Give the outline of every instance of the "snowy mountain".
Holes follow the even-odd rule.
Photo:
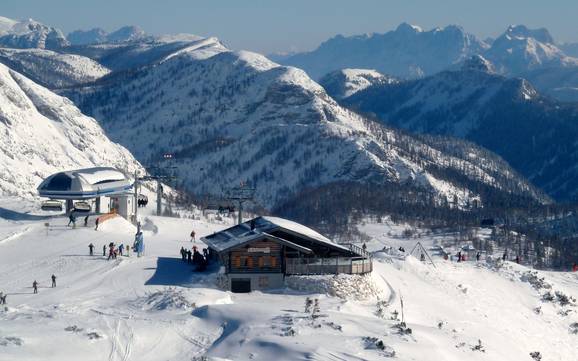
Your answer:
[[[52,49],[59,49],[69,44],[62,32],[55,28],[44,25],[31,19],[20,21],[13,20],[8,18],[0,17],[0,46],[12,48],[29,48]]]
[[[108,33],[104,29],[100,28],[94,28],[89,30],[77,30],[73,31],[67,35],[67,39],[71,45],[85,45],[103,43],[107,41],[107,37]]]
[[[578,59],[566,55],[555,43],[553,38],[546,29],[530,29],[522,25],[510,26],[499,38],[482,41],[467,33],[460,27],[452,25],[425,31],[418,27],[403,23],[396,30],[381,34],[362,35],[347,37],[337,36],[323,43],[314,51],[278,58],[282,64],[296,66],[305,70],[315,79],[335,70],[346,68],[364,68],[375,69],[382,73],[404,78],[417,78],[433,74],[453,67],[474,55],[480,55],[492,63],[498,73],[506,75],[518,75],[523,72],[540,68],[573,66],[578,65]]]
[[[37,83],[52,89],[70,86],[93,81],[109,73],[109,70],[93,60],[79,55],[59,53],[50,50],[40,49],[18,49],[0,48],[0,62],[26,76]]]
[[[540,95],[527,80],[519,78],[510,79],[483,71],[465,69],[460,71],[447,71],[419,80],[370,87],[344,100],[344,104],[365,113],[369,113],[386,123],[420,133],[451,135],[465,138],[497,153],[535,184],[557,199],[570,199],[578,194],[578,166],[578,149],[575,141],[578,137],[578,106],[566,105]]]
[[[107,35],[107,42],[113,42],[111,43],[122,42],[127,42],[141,40],[147,36],[145,32],[140,27],[134,26],[125,26]]]
[[[304,190],[337,182],[352,182],[360,184],[396,185],[407,184],[414,189],[427,189],[438,201],[457,200],[458,205],[474,204],[480,193],[470,191],[466,183],[476,184],[478,188],[489,187],[499,193],[503,191],[540,201],[545,198],[493,155],[486,156],[471,147],[459,156],[446,154],[424,141],[378,125],[342,108],[300,69],[280,66],[257,54],[230,51],[214,38],[206,38],[175,52],[156,64],[125,73],[114,73],[90,85],[66,90],[65,94],[75,101],[84,112],[97,118],[112,140],[123,143],[141,162],[152,163],[159,160],[165,152],[173,153],[182,186],[195,193],[221,195],[224,190],[245,181],[257,188],[257,198],[260,204],[270,209]],[[451,177],[460,173],[462,182]]]
[[[351,96],[351,95],[372,85],[393,83],[399,81],[396,79],[382,74],[374,70],[364,69],[342,69],[330,73],[321,78],[319,83],[332,98],[336,99],[340,99]]]
[[[314,51],[294,55],[282,61],[282,64],[296,66],[303,69],[315,80],[332,71],[347,68],[358,68],[375,69],[382,73],[404,78],[414,78],[436,73],[473,55],[483,53],[489,46],[474,36],[465,32],[461,27],[451,25],[444,28],[436,28],[429,31],[424,31],[419,27],[403,23],[396,30],[381,34],[362,35],[347,37],[339,35],[323,43]]]
[[[67,38],[71,45],[88,45],[106,43],[117,43],[139,41],[147,38],[147,34],[140,27],[134,26],[124,26],[111,33],[106,32],[103,28],[95,28],[88,30],[77,30],[68,34]]]
[[[506,32],[496,39],[484,55],[489,60],[496,65],[498,72],[505,74],[519,74],[523,72],[533,70],[538,68],[574,66],[578,66],[578,59],[569,57],[561,50],[556,46],[552,37],[545,28],[533,30],[521,25],[509,27]]]
[[[96,121],[84,115],[67,99],[55,94],[0,63],[0,196],[13,195],[28,198],[36,196],[36,188],[46,176],[61,170],[95,166],[113,166],[130,173],[143,168],[125,148],[110,141]]]

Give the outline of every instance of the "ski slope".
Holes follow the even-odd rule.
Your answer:
[[[377,297],[355,300],[345,292],[342,298],[287,289],[247,294],[235,294],[216,289],[216,273],[198,274],[179,259],[180,246],[191,247],[188,235],[193,228],[198,238],[228,226],[228,221],[179,219],[147,216],[144,221],[145,255],[139,259],[133,255],[108,262],[102,255],[102,245],[110,243],[132,243],[135,227],[120,219],[104,222],[97,232],[91,227],[66,228],[67,219],[62,216],[50,217],[34,210],[35,204],[0,198],[0,290],[8,293],[8,306],[0,310],[0,360],[140,360],[268,360],[380,360],[395,352],[396,360],[532,360],[528,353],[540,351],[544,360],[575,360],[578,353],[578,334],[572,334],[570,325],[578,320],[576,307],[541,301],[542,290],[538,291],[524,279],[525,267],[508,263],[501,268],[468,262],[457,264],[435,258],[436,267],[422,263],[411,257],[400,259],[377,252],[373,274],[368,281],[378,287],[381,304],[381,318],[378,314]],[[403,225],[364,225],[374,240],[368,243],[370,249],[379,249],[388,244],[412,247],[416,241],[398,237]],[[552,289],[574,297],[578,296],[578,276],[570,273],[539,272]],[[413,334],[401,336],[393,326],[399,322],[389,319],[395,310],[399,311],[402,296],[407,324]],[[319,300],[318,318],[304,311],[306,297]],[[40,283],[39,294],[32,294],[31,282],[36,279]],[[57,275],[57,288],[49,288],[51,273]],[[88,245],[95,244],[95,256],[88,256]],[[384,351],[374,347],[379,339],[385,344]],[[483,350],[475,350],[479,339]]]

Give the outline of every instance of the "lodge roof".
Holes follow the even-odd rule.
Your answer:
[[[281,218],[275,217],[266,217],[262,216],[204,237],[201,240],[218,252],[222,252],[229,249],[254,241],[267,238],[283,243],[292,248],[295,248],[306,253],[311,253],[310,249],[281,238],[272,235],[271,233],[280,230],[284,231],[293,235],[330,248],[347,252],[351,251],[347,248],[339,245],[310,228],[295,222]]]

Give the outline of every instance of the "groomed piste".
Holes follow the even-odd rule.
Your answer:
[[[192,228],[201,237],[229,227],[233,224],[204,218],[196,220],[147,216],[144,231],[146,250],[142,258],[123,256],[108,262],[99,250],[110,241],[127,244],[133,239],[136,228],[121,218],[107,221],[96,231],[91,227],[67,228],[65,217],[50,218],[30,204],[18,200],[2,199],[0,206],[11,219],[0,219],[0,291],[7,293],[7,306],[0,306],[0,360],[251,360],[380,360],[394,354],[396,360],[532,360],[529,353],[540,352],[544,360],[573,360],[578,351],[578,337],[573,326],[578,320],[575,306],[561,302],[557,294],[575,298],[578,293],[578,276],[567,272],[539,272],[534,276],[523,266],[508,262],[497,268],[495,263],[473,262],[453,263],[434,257],[435,268],[412,257],[398,258],[377,251],[372,272],[363,293],[355,292],[351,278],[324,276],[316,289],[316,276],[294,281],[289,287],[237,295],[217,288],[218,269],[199,273],[180,259],[179,248],[204,247],[202,243],[188,240]],[[367,244],[369,250],[378,251],[386,245],[411,247],[416,240],[399,237],[405,227],[382,223],[378,225],[366,224],[362,229],[374,239]],[[402,298],[405,320],[412,333],[400,333]],[[444,235],[423,236],[420,241],[427,247]],[[50,288],[50,274],[57,275],[57,288]],[[31,293],[33,280],[39,281],[39,294]],[[90,242],[95,246],[95,256],[87,255]]]

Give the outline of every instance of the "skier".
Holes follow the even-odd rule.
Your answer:
[[[121,256],[123,256],[124,245],[123,244],[119,244],[121,245],[118,248],[118,254]]]
[[[56,276],[53,274],[51,277],[52,282],[52,286],[50,287],[55,288],[56,286]]]
[[[106,256],[106,245],[103,245],[102,251],[103,249],[103,255],[102,253],[103,257]]]
[[[109,252],[108,259],[106,260],[115,259],[116,257],[116,253],[114,247],[114,243],[111,242],[109,245]]]
[[[181,257],[183,261],[186,261],[186,252],[184,248],[185,247],[181,247],[180,251]]]
[[[573,272],[578,272],[578,263],[574,262],[572,269]]]
[[[88,222],[89,216],[88,214],[84,219],[84,226],[86,227],[88,226]]]
[[[515,260],[518,265],[520,263],[520,259],[519,255],[517,255]]]
[[[88,247],[89,247],[89,255],[92,256],[93,256],[93,252],[94,246],[91,242]]]
[[[4,293],[0,292],[0,304],[5,305],[6,305],[6,302],[7,294],[2,294]]]
[[[366,243],[365,245],[365,241],[362,246],[363,251],[365,252],[367,248]]]
[[[35,280],[34,280],[32,285],[33,287],[33,293],[36,294],[38,293],[38,282]]]
[[[187,259],[188,263],[192,263],[192,258],[193,252],[190,251],[192,250],[187,250]]]
[[[505,250],[503,254],[502,259],[504,261],[506,261],[508,257],[507,250]]]
[[[189,240],[192,242],[196,241],[195,240],[195,235],[196,235],[194,230],[192,230],[190,234],[191,239]]]
[[[208,250],[207,248],[203,248],[203,255],[206,260],[208,260]]]
[[[462,254],[460,250],[457,255],[457,262],[461,262],[462,260]]]
[[[421,262],[425,262],[425,256],[422,252],[421,254],[420,259]]]
[[[95,231],[98,230],[99,222],[99,217],[97,217],[95,221],[95,226],[96,224],[95,228]]]
[[[479,263],[481,256],[480,252],[477,252],[476,257],[476,259]]]

